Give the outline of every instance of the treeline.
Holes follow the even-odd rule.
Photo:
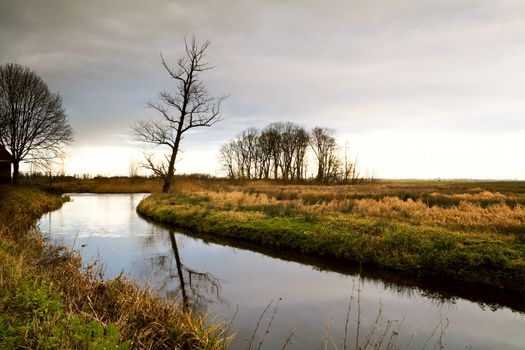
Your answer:
[[[344,182],[353,183],[359,180],[360,175],[357,169],[357,160],[350,161],[346,147],[341,157],[341,149],[337,143],[332,129],[320,127],[316,127],[309,131],[295,123],[287,122],[276,122],[270,124],[261,130],[250,128],[242,132],[234,139],[223,145],[220,151],[220,160],[229,177],[236,179],[279,179],[289,181],[302,181],[308,178],[307,172],[309,168],[307,153],[312,152],[315,163],[311,168],[316,169],[316,175],[312,177],[317,181],[325,183],[334,182]]]

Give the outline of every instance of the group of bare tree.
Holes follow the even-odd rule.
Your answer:
[[[229,177],[237,179],[281,179],[287,181],[299,181],[306,180],[308,167],[307,156],[308,149],[312,151],[316,164],[317,172],[314,180],[320,182],[355,182],[360,178],[357,169],[357,159],[353,162],[349,160],[347,147],[342,158],[340,154],[340,149],[334,136],[334,131],[327,128],[315,127],[310,132],[301,126],[290,122],[276,122],[270,124],[262,130],[250,128],[242,132],[234,139],[223,145],[220,151],[220,160]]]
[[[288,180],[301,180],[305,178],[305,156],[309,138],[308,132],[302,127],[292,123],[277,122],[269,125],[262,131],[252,128],[243,131],[236,139],[232,140],[221,148],[221,160],[230,178],[262,179],[277,178]]]

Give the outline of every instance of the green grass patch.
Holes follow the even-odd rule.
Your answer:
[[[139,213],[161,223],[179,226],[193,231],[289,249],[307,255],[327,257],[364,263],[388,269],[401,271],[420,276],[446,278],[466,283],[473,282],[525,292],[525,246],[519,235],[512,239],[507,236],[476,231],[472,228],[467,232],[456,226],[435,225],[404,220],[402,215],[395,218],[353,216],[351,209],[338,213],[310,214],[294,206],[292,202],[281,202],[271,205],[237,206],[229,204],[217,207],[209,203],[209,198],[199,201],[199,195],[177,194],[154,194],[142,201],[137,208]]]

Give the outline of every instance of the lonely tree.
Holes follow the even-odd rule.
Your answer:
[[[19,165],[22,160],[34,162],[40,164],[46,164],[51,160],[61,156],[63,147],[73,141],[73,130],[67,120],[65,112],[62,106],[62,99],[57,93],[51,93],[46,83],[29,68],[13,63],[0,66],[0,145],[4,146],[11,154],[13,166],[13,183],[16,184],[19,176]]]
[[[176,87],[173,92],[161,92],[158,101],[148,103],[149,107],[157,111],[161,117],[157,120],[146,120],[137,122],[133,128],[136,140],[154,145],[168,147],[169,153],[164,160],[157,164],[151,156],[146,156],[144,167],[151,170],[164,180],[163,192],[169,192],[175,171],[175,164],[180,147],[180,143],[184,133],[193,128],[211,126],[220,120],[220,112],[221,103],[224,97],[213,97],[209,95],[205,84],[201,79],[200,74],[212,68],[205,60],[205,53],[211,42],[207,41],[200,46],[194,36],[189,42],[185,39],[185,52],[177,61],[175,66],[169,66],[161,54],[161,63],[171,78],[175,81]]]

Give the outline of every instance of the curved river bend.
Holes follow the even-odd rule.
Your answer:
[[[207,242],[148,222],[137,215],[135,206],[148,194],[73,194],[70,201],[60,209],[42,217],[39,224],[42,234],[54,243],[80,250],[86,264],[93,261],[103,264],[105,277],[112,278],[122,274],[140,284],[153,286],[165,298],[188,302],[193,308],[211,315],[217,320],[234,320],[230,328],[237,333],[231,349],[246,349],[253,339],[252,349],[257,348],[270,322],[271,328],[262,345],[262,349],[281,349],[289,337],[291,342],[286,349],[327,348],[342,348],[349,303],[352,303],[348,325],[348,348],[354,348],[359,321],[359,343],[364,346],[368,335],[377,324],[370,340],[379,343],[383,330],[391,330],[383,342],[384,347],[394,330],[399,334],[395,340],[400,348],[433,348],[441,344],[447,349],[525,349],[525,315],[506,307],[488,307],[457,297],[446,298],[433,296],[423,289],[398,285],[379,278],[365,278],[358,274],[346,274],[319,269],[306,264],[282,260],[249,250]],[[256,336],[251,337],[259,317],[260,323]],[[266,314],[260,317],[269,304]]]

